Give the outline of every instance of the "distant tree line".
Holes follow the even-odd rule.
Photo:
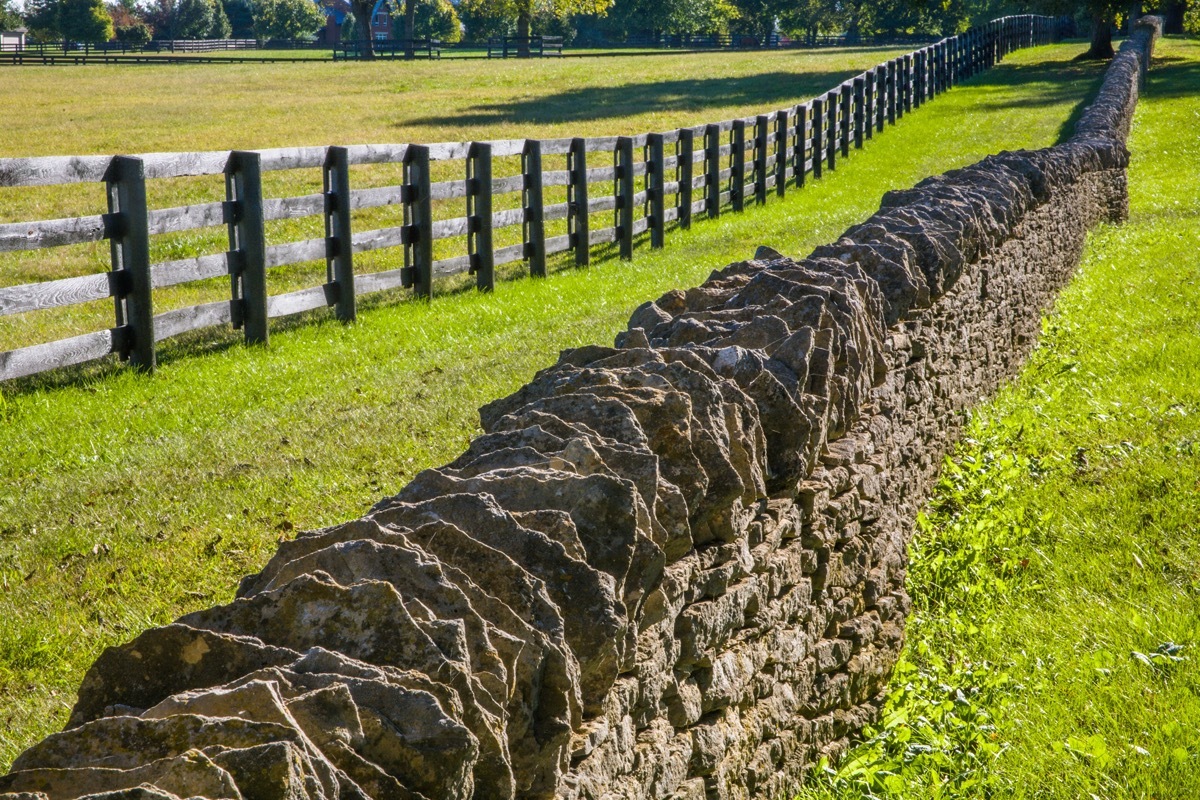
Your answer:
[[[387,9],[393,15],[398,38],[432,37],[449,44],[459,40],[484,41],[493,36],[558,35],[569,43],[578,37],[601,41],[622,41],[647,37],[712,34],[740,34],[762,39],[773,34],[809,42],[826,35],[844,36],[850,42],[886,37],[952,35],[978,23],[1010,13],[1040,13],[1072,18],[1080,35],[1091,34],[1090,57],[1111,57],[1113,32],[1139,13],[1160,13],[1167,17],[1167,31],[1200,34],[1200,0],[1147,0],[1138,4],[1125,0],[388,0]],[[29,0],[19,12],[13,0],[0,0],[0,28],[27,27],[34,41],[70,40],[84,42],[118,40],[141,45],[153,39],[218,39],[222,38],[309,39],[325,24],[327,0]],[[377,0],[346,0],[352,13],[343,28],[343,37],[360,39],[369,55],[372,38],[371,19]]]
[[[43,42],[64,40],[93,43],[115,40],[141,46],[155,39],[225,39],[230,38],[295,39],[311,38],[325,23],[325,13],[311,0],[119,0],[107,3],[103,0],[26,0],[24,11],[18,14],[11,0],[1,0],[5,12],[28,28],[32,41]]]

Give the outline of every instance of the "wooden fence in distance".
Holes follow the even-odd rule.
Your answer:
[[[110,298],[115,302],[115,324],[110,329],[0,353],[0,382],[114,354],[145,370],[154,369],[156,342],[189,331],[225,324],[242,329],[248,342],[267,342],[269,319],[332,306],[338,319],[354,320],[358,296],[402,286],[429,298],[436,278],[470,271],[481,290],[493,289],[495,266],[525,260],[531,275],[545,275],[548,255],[571,250],[576,265],[587,265],[593,245],[615,243],[622,259],[632,258],[636,236],[648,234],[650,247],[661,247],[671,225],[686,229],[699,216],[714,218],[802,186],[901,117],[1016,49],[1051,41],[1052,18],[1026,15],[1005,17],[869,69],[808,102],[756,116],[637,136],[404,145],[372,145],[223,152],[0,159],[0,187],[33,186],[104,181],[109,212],[95,216],[0,225],[0,253],[108,240],[113,264],[110,272],[0,289],[0,317]],[[146,180],[224,174],[227,200],[175,208],[148,209]],[[150,236],[215,226],[227,226],[228,252],[151,264]],[[230,278],[230,299],[154,314],[154,289],[218,277]],[[262,189],[263,171],[321,168],[323,192],[299,197],[265,198]],[[285,294],[269,294],[269,271],[274,267],[324,259],[327,269],[325,283]],[[266,221],[322,215],[326,236],[267,246],[264,230]],[[351,166],[384,163],[402,164],[401,185],[352,190]],[[400,205],[402,225],[363,231],[351,230],[351,210]],[[354,255],[384,248],[403,248],[401,268],[364,274],[354,272]],[[466,254],[434,261],[434,240],[466,237]],[[463,179],[432,181],[432,162],[461,161]],[[520,156],[519,175],[493,177],[493,159]],[[434,201],[464,202],[464,216],[435,220]],[[520,225],[521,243],[495,248],[494,231]],[[518,208],[493,211],[495,198],[519,193]],[[566,187],[566,203],[545,203],[545,187]],[[566,235],[547,237],[545,222],[566,219]],[[543,170],[546,156],[566,156],[566,170]],[[588,154],[611,154],[611,165],[588,167]],[[612,211],[612,224],[594,229],[592,215]],[[613,191],[589,192],[598,183]]]

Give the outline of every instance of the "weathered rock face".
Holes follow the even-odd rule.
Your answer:
[[[728,266],[695,289],[673,292],[638,309],[614,346],[573,349],[517,393],[482,409],[484,434],[455,462],[423,474],[363,519],[287,541],[261,572],[244,580],[234,603],[194,613],[105,653],[87,675],[67,729],[25,751],[0,783],[0,797],[290,800],[502,798],[770,798],[792,786],[820,754],[838,751],[876,713],[903,635],[905,548],[911,524],[967,409],[1016,370],[1036,339],[1041,314],[1073,271],[1089,226],[1124,214],[1124,137],[1136,97],[1139,62],[1155,31],[1144,26],[1111,67],[1100,97],[1084,116],[1076,139],[1050,150],[1002,154],[889,195],[875,216],[799,262],[762,248],[754,260]]]

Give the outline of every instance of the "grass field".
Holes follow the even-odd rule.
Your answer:
[[[594,59],[496,60],[340,62],[122,67],[28,67],[5,71],[6,98],[18,99],[22,114],[8,115],[0,132],[0,156],[107,154],[158,151],[250,149],[290,146],[631,134],[729,118],[800,101],[908,48],[834,48],[808,51],[710,53]]]
[[[901,51],[894,49],[852,48],[814,52],[738,53],[548,60],[534,62],[492,61],[188,65],[24,68],[7,71],[12,97],[21,98],[22,113],[8,118],[0,133],[0,156],[216,150],[312,145],[448,141],[638,133],[732,118],[800,102]],[[104,272],[111,268],[107,241],[45,250],[0,254],[0,287]],[[0,319],[0,351],[96,331],[112,326],[112,302],[107,300]],[[106,208],[101,184],[0,190],[0,223],[102,213]],[[152,209],[224,200],[223,176],[150,181],[147,188]],[[224,225],[151,238],[151,257],[155,262],[223,252],[228,246]],[[208,280],[155,291],[155,309],[160,312],[226,298],[228,280]],[[297,196],[322,191],[319,169],[266,173],[263,190],[267,197]],[[324,283],[325,263],[309,262],[270,270],[269,293],[279,294]],[[269,245],[324,236],[320,215],[267,224]],[[350,178],[355,189],[396,184],[402,179],[398,164],[354,167]],[[353,230],[364,231],[398,224],[396,206],[354,211]],[[361,254],[355,261],[359,273],[401,267],[402,252],[397,248]],[[465,236],[435,242],[435,259],[466,254]],[[434,179],[461,178],[462,162],[434,164]],[[463,200],[434,204],[437,218],[462,217]],[[496,230],[496,247],[520,243],[519,226]],[[519,158],[505,158],[495,164],[496,178],[519,173]],[[517,193],[496,197],[496,210],[515,207],[521,199]],[[546,203],[565,202],[565,187],[548,187]],[[565,219],[547,224],[548,237],[566,233]],[[565,169],[565,156],[546,157],[545,169]],[[611,156],[599,152],[591,157],[591,166],[611,165]],[[607,227],[612,214],[596,214],[593,228]],[[111,90],[118,75],[122,91]]]
[[[769,205],[701,224],[667,239],[665,251],[639,250],[632,265],[608,260],[585,270],[562,270],[545,280],[504,282],[491,296],[465,292],[438,297],[432,304],[405,302],[365,310],[351,327],[321,317],[275,327],[270,349],[241,347],[231,338],[178,343],[164,348],[160,371],[153,378],[107,366],[66,376],[53,376],[0,388],[0,766],[30,743],[61,725],[83,672],[102,648],[183,613],[230,598],[237,578],[266,561],[278,538],[356,516],[419,470],[454,457],[477,430],[476,407],[519,386],[564,347],[610,340],[636,305],[670,288],[695,285],[713,269],[751,254],[758,243],[800,255],[872,213],[882,193],[1003,149],[1043,146],[1057,141],[1096,86],[1100,68],[1071,63],[1080,46],[1058,46],[1018,52],[1002,66],[914,113],[824,179]],[[727,85],[749,87],[726,93],[743,98],[725,110],[779,102],[779,65],[763,59]],[[612,131],[664,126],[624,105],[588,123]],[[462,105],[495,104],[495,64],[477,71],[473,90],[457,89]],[[674,77],[640,89],[647,99],[701,91]],[[727,112],[698,107],[688,112],[680,101],[670,125]],[[824,87],[840,73],[828,62],[814,83]],[[354,141],[373,138],[370,119]],[[526,121],[523,132],[553,133]],[[537,87],[520,88],[528,99]]]
[[[910,592],[915,600],[906,653],[895,676],[884,725],[834,771],[818,774],[819,789],[802,796],[808,800],[836,798],[1195,798],[1200,790],[1200,319],[1200,180],[1200,42],[1161,41],[1131,135],[1130,220],[1122,226],[1103,226],[1092,234],[1078,275],[1045,325],[1044,341],[1018,381],[976,414],[966,441],[946,471],[912,548]]]

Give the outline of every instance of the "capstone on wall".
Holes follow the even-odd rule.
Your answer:
[[[572,349],[518,392],[481,409],[484,432],[454,463],[425,472],[362,519],[286,541],[261,573],[245,578],[234,602],[194,613],[102,654],[83,682],[67,729],[26,750],[0,782],[0,797],[291,800],[586,798],[705,800],[783,796],[821,754],[836,753],[876,714],[904,637],[906,545],[914,519],[968,410],[1017,370],[1034,344],[1042,315],[1073,272],[1090,226],[1125,216],[1125,138],[1156,24],[1145,22],[1110,67],[1101,91],[1066,144],[1034,152],[1005,153],[886,196],[878,214],[798,262],[768,250],[638,309],[614,346]]]

